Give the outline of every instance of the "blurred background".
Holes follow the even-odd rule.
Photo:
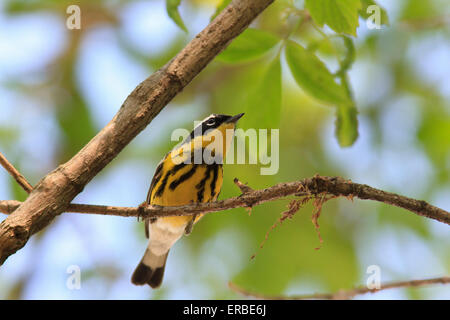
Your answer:
[[[379,188],[426,201],[450,211],[450,7],[446,0],[378,0],[388,13],[391,25],[371,30],[361,18],[355,39],[356,59],[348,75],[359,113],[359,137],[351,147],[341,149],[335,137],[335,110],[308,96],[295,84],[282,54],[282,104],[280,109],[265,111],[262,119],[259,107],[251,103],[259,75],[277,53],[276,49],[250,62],[232,63],[214,61],[109,165],[93,180],[74,201],[80,203],[125,206],[136,206],[145,199],[156,164],[176,142],[170,141],[170,133],[177,128],[192,129],[194,120],[201,120],[212,112],[230,114],[246,112],[239,124],[241,128],[280,128],[280,170],[275,176],[261,176],[260,165],[224,165],[225,180],[219,200],[238,195],[239,191],[232,181],[235,176],[257,189],[318,174],[340,176]],[[369,201],[339,199],[326,202],[319,221],[323,244],[318,251],[319,240],[311,220],[313,208],[309,205],[270,232],[263,248],[259,248],[266,234],[287,207],[288,199],[255,207],[250,217],[244,208],[209,214],[196,225],[192,234],[178,242],[170,253],[162,289],[132,286],[130,278],[146,247],[143,224],[129,218],[64,213],[43,231],[32,237],[26,246],[8,259],[0,270],[0,299],[210,299],[245,298],[227,288],[228,280],[248,290],[264,294],[297,294],[335,291],[365,284],[368,277],[367,268],[372,265],[380,266],[382,282],[427,278],[448,275],[450,271],[450,234],[447,225],[423,218],[398,208]],[[208,24],[220,1],[184,0],[179,8],[188,32],[181,30],[167,15],[164,1],[83,1],[5,0],[0,2],[0,151],[34,184],[46,174],[69,159],[113,117],[129,93],[143,80],[168,61],[191,39]],[[291,26],[285,11],[291,6],[302,6],[302,1],[278,0],[251,25],[282,37]],[[421,289],[397,289],[361,296],[357,299],[450,299],[450,286],[435,286]],[[312,26],[305,25],[293,36],[317,45],[320,58],[333,70],[336,64],[329,46]],[[4,170],[0,170],[0,199],[25,200],[26,194]],[[81,30],[68,30],[66,7],[77,3],[81,9]],[[81,273],[81,290],[71,290],[67,287],[68,267],[79,266]]]

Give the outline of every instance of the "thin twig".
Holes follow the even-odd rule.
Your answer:
[[[31,185],[21,173],[8,161],[0,151],[0,163],[11,175],[17,182],[27,193],[31,192],[33,188]]]
[[[239,196],[215,202],[172,207],[148,206],[140,210],[136,207],[124,207],[78,204],[72,204],[64,211],[69,212],[110,215],[128,217],[134,217],[138,216],[145,218],[167,216],[196,215],[194,214],[222,211],[239,207],[249,208],[264,203],[292,196],[317,196],[326,194],[335,197],[344,197],[350,199],[357,198],[381,202],[403,208],[421,216],[430,218],[450,225],[450,213],[444,210],[429,204],[422,200],[418,200],[374,188],[367,185],[360,184],[338,177],[327,177],[315,175],[316,176],[298,181],[286,183],[281,183],[265,189],[246,189],[246,192]],[[0,201],[0,212],[10,213],[16,209],[21,203],[17,201]]]
[[[266,300],[306,300],[313,299],[336,300],[346,300],[354,298],[355,296],[370,293],[375,293],[382,290],[392,289],[396,288],[419,287],[437,284],[450,284],[450,277],[445,276],[436,278],[428,279],[393,282],[380,285],[380,289],[371,289],[365,286],[361,286],[350,290],[341,290],[335,293],[326,293],[286,296],[279,295],[275,296],[271,296],[253,292],[244,289],[231,282],[228,283],[231,290],[248,297]]]
[[[242,193],[243,194],[245,194],[253,191],[253,189],[246,184],[243,183],[236,178],[234,178],[234,183],[238,186]]]

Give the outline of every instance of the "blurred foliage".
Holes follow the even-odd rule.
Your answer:
[[[302,88],[311,95],[322,101],[332,103],[344,104],[349,102],[346,90],[343,86],[336,83],[333,76],[322,61],[321,61],[313,54],[309,52],[300,45],[292,41],[287,44],[286,53],[287,61],[295,79]]]
[[[179,13],[178,8],[181,3],[181,0],[166,0],[166,6],[167,12],[170,18],[183,30],[187,32],[187,29]]]
[[[366,175],[386,176],[385,168],[380,169],[377,158],[392,147],[390,133],[409,119],[409,112],[417,114],[417,120],[402,148],[417,150],[431,165],[428,180],[414,197],[432,201],[435,194],[449,188],[450,158],[450,124],[449,91],[441,90],[436,81],[422,75],[423,69],[418,68],[422,52],[411,58],[411,53],[417,44],[424,41],[443,41],[450,47],[450,31],[445,22],[444,1],[402,0],[395,15],[381,7],[382,29],[367,30],[368,7],[378,3],[372,0],[335,1],[331,0],[277,0],[243,33],[238,37],[166,108],[171,112],[161,130],[161,138],[152,142],[151,148],[133,141],[101,175],[113,171],[124,163],[132,167],[137,161],[147,166],[154,165],[173,145],[169,138],[171,131],[177,127],[191,128],[194,115],[182,113],[185,108],[194,106],[201,118],[212,112],[229,114],[246,113],[239,123],[242,128],[280,128],[280,170],[275,176],[259,175],[260,165],[226,164],[222,199],[237,195],[238,191],[232,181],[236,176],[256,189],[317,174],[343,176],[351,179],[362,176],[353,166],[357,161],[342,164],[334,156],[343,155],[364,143],[370,144],[365,152],[373,153],[372,168]],[[189,255],[180,277],[196,281],[209,288],[207,298],[238,298],[202,259],[205,245],[226,231],[240,246],[231,248],[238,259],[231,268],[220,252],[214,252],[213,260],[223,261],[232,281],[251,291],[273,294],[305,292],[304,286],[314,286],[314,291],[333,291],[361,284],[366,266],[359,251],[365,240],[361,233],[378,231],[387,226],[413,233],[434,249],[438,261],[450,271],[448,245],[435,239],[427,220],[397,208],[354,201],[347,206],[338,201],[328,201],[319,222],[324,243],[320,250],[318,237],[311,220],[312,207],[308,205],[290,219],[269,232],[263,248],[259,248],[268,232],[285,209],[288,201],[279,201],[253,208],[250,217],[243,208],[210,215],[201,220],[190,237],[181,240]],[[181,31],[158,45],[165,45],[157,51],[143,49],[135,44],[126,32],[121,15],[125,9],[137,1],[78,1],[82,11],[82,30],[65,31],[66,44],[63,50],[38,72],[44,80],[38,83],[16,76],[0,84],[2,89],[25,95],[32,100],[40,101],[43,93],[50,97],[47,114],[56,127],[54,149],[48,166],[34,168],[24,148],[17,148],[27,128],[16,125],[17,119],[0,122],[0,148],[32,181],[36,181],[59,164],[71,158],[99,129],[93,111],[99,107],[86,98],[78,68],[83,40],[96,28],[108,28],[114,32],[121,51],[149,74],[169,61],[193,35],[187,32],[195,29],[190,19],[197,13],[206,21],[212,19],[228,4],[230,0],[158,0],[166,10],[160,13],[177,24]],[[11,17],[46,12],[61,18],[62,25],[66,16],[65,8],[73,1],[41,0],[7,0],[3,6],[4,13]],[[103,284],[105,294],[116,281],[129,278],[131,271],[114,266],[114,259],[91,259],[96,262],[85,272],[86,281]],[[19,298],[23,296],[32,273],[27,273],[11,285],[4,297]],[[410,99],[405,112],[397,118],[390,114],[396,101],[404,98]],[[22,201],[27,195],[10,179],[8,184],[11,197]],[[165,287],[149,295],[153,298],[168,298],[175,289]],[[404,188],[393,183],[384,186],[391,191],[405,194]],[[423,297],[418,290],[405,291],[409,298]],[[351,75],[357,64],[365,68],[366,73]],[[136,237],[145,242],[140,225]],[[406,168],[396,167],[394,173],[401,174]],[[57,225],[53,225],[40,233],[41,237]],[[19,84],[13,88],[6,86],[12,81]],[[142,252],[136,251],[136,264]],[[150,126],[162,119],[162,113]],[[405,172],[413,178],[417,172]],[[115,248],[103,248],[112,254]],[[360,83],[369,83],[370,88],[365,88]],[[362,122],[369,129],[361,131]],[[398,177],[394,175],[387,181],[395,181]],[[146,190],[135,190],[145,195]],[[331,146],[339,151],[330,152]]]
[[[267,32],[258,29],[248,28],[229,45],[226,50],[217,56],[216,60],[233,63],[249,61],[250,60],[260,57],[276,45],[281,40]]]
[[[380,19],[380,23],[383,25],[389,25],[389,17],[387,11],[376,2],[372,0],[361,0],[362,7],[359,11],[359,14],[362,18],[367,19],[375,12],[369,7],[377,5],[381,13]]]

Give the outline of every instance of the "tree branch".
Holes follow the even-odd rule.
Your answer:
[[[397,282],[393,282],[381,285],[379,289],[370,289],[365,286],[361,286],[350,290],[341,290],[335,293],[313,294],[289,296],[269,296],[248,291],[231,282],[229,284],[230,289],[245,296],[266,300],[304,300],[313,299],[336,300],[345,300],[354,298],[355,296],[370,293],[375,293],[382,290],[398,288],[415,287],[419,287],[437,284],[450,284],[450,277],[445,276],[437,278],[418,280],[414,280]]]
[[[21,173],[7,160],[1,152],[0,153],[0,163],[13,177],[16,181],[27,193],[31,192],[33,188],[31,185]]]
[[[134,207],[123,207],[77,204],[71,204],[66,211],[71,212],[133,217],[139,216],[143,218],[169,216],[190,215],[222,211],[239,207],[249,208],[264,203],[292,196],[316,196],[330,195],[334,197],[345,197],[350,199],[357,198],[381,202],[403,208],[421,216],[436,220],[450,225],[450,213],[427,203],[427,202],[410,198],[371,187],[367,185],[360,184],[338,177],[328,177],[316,176],[298,181],[278,184],[268,188],[255,190],[243,184],[235,178],[235,183],[243,193],[239,196],[215,202],[172,207],[148,206],[141,209]],[[7,213],[13,212],[21,205],[19,201],[10,200],[8,201],[0,201],[0,212]]]
[[[27,199],[10,215],[0,223],[0,264],[26,244],[30,236],[46,227],[55,217],[66,210],[74,197],[82,191],[86,184],[96,176],[105,166],[111,162],[128,143],[148,125],[169,102],[219,53],[257,17],[273,0],[250,0],[244,1],[234,0],[202,31],[180,52],[169,62],[163,67],[141,83],[136,88],[127,98],[116,115],[88,144],[66,163],[60,166],[39,181]]]

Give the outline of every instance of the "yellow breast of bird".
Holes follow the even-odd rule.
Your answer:
[[[150,203],[155,205],[168,206],[176,206],[213,201],[217,199],[221,189],[223,180],[222,164],[214,164],[210,165],[202,164],[189,164],[169,165],[166,163],[167,168],[163,168],[162,172],[151,193]],[[167,223],[175,227],[179,227],[187,224],[193,216],[174,216],[161,218],[163,222]],[[198,215],[195,221],[196,222],[200,219],[202,215]]]

